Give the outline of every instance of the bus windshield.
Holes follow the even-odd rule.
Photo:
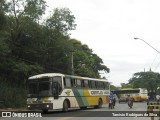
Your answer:
[[[36,79],[30,80],[28,82],[28,88],[29,92],[28,90],[29,94],[28,92],[28,97],[39,97],[43,96],[41,97],[46,96],[51,96],[52,95],[51,82],[49,79],[50,78],[40,78]]]

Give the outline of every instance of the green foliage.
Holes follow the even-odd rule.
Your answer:
[[[160,85],[160,74],[155,72],[150,71],[148,72],[141,72],[135,73],[133,77],[129,80],[129,84],[133,84],[131,85],[135,88],[147,88],[147,90],[153,94],[156,94],[157,90],[157,89]]]
[[[4,13],[7,12],[9,7],[10,3],[6,3],[6,0],[0,0],[0,11],[3,11]]]
[[[76,24],[74,22],[75,18],[74,15],[71,15],[71,11],[67,8],[64,8],[60,9],[56,8],[54,11],[53,15],[46,21],[47,28],[48,27],[51,29],[57,30],[58,31],[65,35],[67,35],[68,31],[70,30],[74,30],[76,26]]]
[[[6,23],[6,19],[3,11],[1,9],[0,12],[0,30],[4,27]]]
[[[121,83],[121,88],[134,88],[134,85],[131,83]]]
[[[26,0],[27,4],[24,9],[25,15],[26,15],[31,18],[31,19],[35,21],[40,19],[43,14],[45,13],[46,7],[46,2],[43,0]]]
[[[82,45],[81,42],[74,39],[69,40],[72,42],[74,51],[73,53],[74,57],[74,70],[75,74],[83,76],[93,77],[94,78],[98,78],[100,77],[99,72],[100,71],[104,70],[105,72],[109,72],[109,68],[106,67],[108,66],[103,65],[103,63],[102,59],[97,56],[97,55],[93,53],[91,49],[89,49],[87,45]]]
[[[121,87],[117,87],[113,85],[110,85],[110,90],[119,90],[120,88]]]
[[[0,105],[0,108],[7,107],[20,107],[25,106],[26,102],[26,91],[22,85],[21,87],[13,86],[16,84],[12,84],[5,82],[7,81],[3,81],[2,83],[1,81],[0,88],[1,88],[0,93],[0,101],[3,101],[4,103]]]

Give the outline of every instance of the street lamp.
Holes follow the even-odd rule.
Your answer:
[[[135,38],[137,37],[133,38],[136,40],[140,40],[144,42],[148,45],[159,53],[160,53],[160,51],[159,51],[148,43],[142,39],[140,38]]]

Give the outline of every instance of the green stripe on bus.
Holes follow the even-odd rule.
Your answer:
[[[83,104],[83,106],[88,106],[87,97],[81,97]],[[85,96],[84,91],[85,90],[80,89],[79,91],[81,96]]]
[[[72,89],[76,99],[79,105],[79,107],[84,106],[88,106],[88,103],[85,96],[84,95],[84,94],[83,90],[79,89]],[[83,97],[81,97],[82,95]]]

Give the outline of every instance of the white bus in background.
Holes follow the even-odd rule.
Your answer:
[[[30,110],[39,109],[37,110],[42,110],[43,112],[47,112],[50,110],[61,109],[64,111],[68,111],[69,108],[74,108],[78,107],[82,109],[84,109],[90,106],[97,108],[101,107],[102,105],[107,103],[108,101],[107,97],[109,94],[109,84],[108,80],[104,79],[99,79],[84,77],[69,75],[62,74],[58,73],[47,73],[45,74],[41,74],[30,77],[27,81],[28,85],[27,107]]]
[[[146,101],[148,98],[148,90],[145,88],[138,88],[139,90],[139,96],[141,97],[141,101]]]

